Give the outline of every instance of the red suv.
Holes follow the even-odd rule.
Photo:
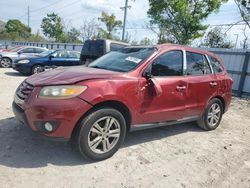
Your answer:
[[[132,46],[108,53],[93,62],[87,67],[81,66],[69,68],[60,68],[34,75],[26,79],[17,89],[13,104],[13,110],[17,119],[28,125],[33,130],[47,137],[62,140],[73,140],[81,154],[93,160],[102,160],[112,156],[120,147],[128,131],[179,123],[196,121],[203,130],[214,130],[219,126],[222,116],[227,110],[231,100],[232,80],[227,73],[220,59],[211,53],[183,46],[168,44],[153,46]]]

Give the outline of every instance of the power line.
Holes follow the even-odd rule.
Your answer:
[[[60,0],[55,2],[40,8],[29,11],[31,12],[35,12],[45,9],[54,5],[62,1]]]

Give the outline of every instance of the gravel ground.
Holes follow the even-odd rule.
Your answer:
[[[74,151],[68,143],[49,142],[39,137],[28,129],[20,124],[13,118],[13,114],[11,110],[11,104],[16,87],[26,78],[11,69],[6,69],[0,68],[0,75],[0,156],[0,187],[110,187],[120,187],[124,188],[141,187],[193,187],[231,187],[250,188],[250,101],[234,98],[229,111],[225,114],[222,122],[219,128],[214,131],[208,132],[202,131],[193,123],[177,125],[129,133],[121,149],[111,158],[102,162],[90,163],[82,159],[78,153]]]

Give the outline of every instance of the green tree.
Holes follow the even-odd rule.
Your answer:
[[[160,26],[161,28],[165,30],[164,34],[166,39],[175,42],[173,43],[186,44],[190,44],[192,40],[203,36],[204,32],[207,28],[207,26],[201,22],[207,18],[209,14],[218,10],[222,3],[227,2],[227,0],[149,0],[149,7],[148,14],[151,19],[151,24]]]
[[[9,34],[10,35],[12,39],[14,39],[18,37],[28,38],[31,34],[31,29],[21,22],[20,20],[15,19],[13,20],[8,20],[8,21],[5,26],[5,32]]]
[[[42,19],[41,27],[44,34],[46,36],[50,38],[55,39],[56,42],[60,42],[60,41],[63,36],[63,25],[62,20],[57,14],[53,13],[49,14],[47,14],[47,16]]]
[[[140,45],[152,45],[153,44],[153,40],[149,39],[148,37],[144,37],[140,42]]]
[[[226,34],[222,32],[221,28],[217,27],[215,27],[215,28],[209,31],[206,35],[204,40],[201,44],[200,46],[202,47],[217,48],[232,48],[233,46],[232,41],[230,41],[226,38],[228,38]]]
[[[80,33],[76,28],[72,27],[69,31],[64,32],[61,38],[61,41],[59,42],[70,43],[78,43],[82,41],[79,40],[80,34]]]
[[[5,30],[6,23],[5,22],[0,20],[0,33],[5,31],[6,29]]]
[[[241,17],[243,21],[247,24],[248,28],[250,28],[250,4],[249,0],[234,0],[239,10],[240,14]]]
[[[100,28],[99,27],[98,36],[100,38],[113,39],[114,37],[113,33],[117,30],[116,29],[122,26],[122,21],[118,20],[116,20],[116,18],[114,14],[109,15],[108,13],[102,12],[102,14],[100,18],[97,19],[99,20],[105,25],[106,29]]]

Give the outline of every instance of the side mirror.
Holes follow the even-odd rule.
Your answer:
[[[151,90],[153,95],[158,96],[162,94],[162,90],[161,86],[158,82],[153,76],[150,72],[145,72],[143,73],[143,77],[145,77],[147,79],[148,85]]]
[[[16,53],[18,53],[18,55],[22,54],[22,52],[20,51]]]
[[[151,87],[153,90],[153,94],[156,96],[160,96],[162,93],[162,87],[161,86],[155,78],[152,77],[148,79],[148,83],[149,87]]]
[[[151,77],[152,79],[152,74],[149,72],[145,71],[143,74],[143,78],[144,76],[148,81]]]
[[[52,55],[50,55],[49,57],[49,61],[50,60],[55,57]]]

